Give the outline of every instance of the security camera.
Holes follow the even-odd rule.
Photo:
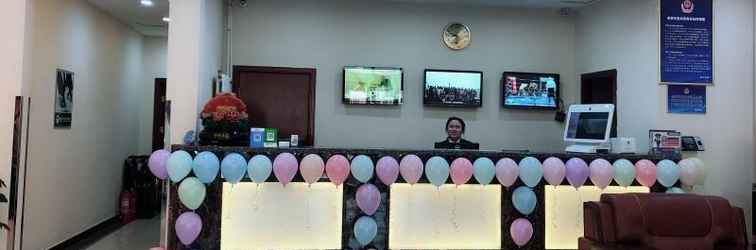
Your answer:
[[[240,6],[242,7],[246,7],[247,5],[247,0],[240,0]]]

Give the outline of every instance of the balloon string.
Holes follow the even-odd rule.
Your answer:
[[[558,187],[556,186],[550,186],[552,187],[554,192],[552,192],[551,199],[545,202],[551,203],[549,205],[552,216],[552,218],[550,218],[551,222],[552,229],[556,229],[558,228],[557,219],[556,221],[557,216],[555,216],[556,211],[560,211],[558,210],[557,209],[557,201],[556,194],[555,196]]]
[[[452,226],[454,227],[454,231],[457,232],[459,231],[459,225],[457,221],[457,192],[460,190],[457,188],[455,188],[453,195],[453,205],[451,213],[452,218],[451,219]]]
[[[583,211],[582,206],[579,206],[580,209],[575,209],[576,213],[577,212],[576,216],[575,227],[573,228],[578,228],[578,230],[580,230],[580,226],[582,219],[582,213]],[[575,189],[578,190],[579,205],[580,203],[581,205],[584,203],[580,190],[577,188]]]
[[[228,213],[224,216],[224,220],[230,220],[231,218],[231,211],[233,210],[234,204],[233,206],[235,198],[234,197],[234,190],[235,184],[231,184],[230,188],[229,189],[229,208]]]
[[[256,189],[255,196],[253,202],[253,209],[254,211],[258,211],[259,209],[259,202],[262,191],[262,185],[258,183],[256,185]]]
[[[433,235],[434,240],[438,240],[440,236],[439,226],[438,224],[439,218],[437,218],[433,220],[434,228],[434,237]],[[439,201],[443,200],[441,198],[441,192],[440,185],[437,189],[436,193],[437,195],[437,200]]]
[[[311,207],[310,209],[311,203],[311,194],[312,190],[310,186],[308,184],[308,188],[306,202],[306,214],[305,212],[306,220],[306,226],[305,230],[309,232],[310,230],[311,232],[311,226],[310,215]],[[313,235],[311,234],[307,234],[311,236]]]

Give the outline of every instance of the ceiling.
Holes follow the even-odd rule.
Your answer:
[[[139,0],[87,0],[92,4],[110,14],[124,23],[130,26],[137,31],[146,36],[167,36],[168,31],[168,27],[167,23],[163,22],[161,18],[169,16],[169,0],[152,0],[155,4],[149,8],[141,5]]]
[[[389,0],[396,2],[404,2],[427,3],[433,4],[436,3],[450,4],[467,5],[503,6],[533,8],[578,8],[592,4],[600,0]]]
[[[116,18],[127,24],[144,35],[149,36],[167,36],[168,31],[168,27],[167,23],[163,22],[161,18],[169,16],[169,0],[153,0],[154,4],[152,7],[145,7],[141,5],[139,0],[87,0],[97,7],[109,13]],[[595,3],[600,0],[387,0],[397,2],[409,2],[431,4],[447,4],[470,5],[497,6],[506,6],[532,8],[578,8]]]

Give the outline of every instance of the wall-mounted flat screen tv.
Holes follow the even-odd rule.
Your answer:
[[[347,104],[364,104],[387,105],[397,105],[402,103],[403,77],[403,72],[401,68],[362,67],[356,66],[346,66],[343,71],[343,102]]]
[[[424,80],[424,104],[431,106],[448,106],[471,107],[478,107],[482,106],[482,81],[483,73],[479,71],[436,70],[432,69],[426,69]]]
[[[502,98],[503,106],[509,108],[546,109],[559,109],[559,74],[539,73],[504,72],[502,82]]]

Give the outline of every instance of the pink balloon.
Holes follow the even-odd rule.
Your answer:
[[[642,185],[646,187],[651,187],[655,184],[657,177],[656,169],[656,165],[652,162],[648,160],[643,159],[635,163],[636,173],[636,180]]]
[[[350,165],[349,160],[345,157],[341,155],[335,155],[330,157],[327,162],[325,168],[326,174],[332,183],[338,186],[344,183],[348,177],[350,172]]]
[[[510,234],[515,244],[521,247],[525,245],[529,242],[532,237],[533,233],[533,227],[531,223],[527,220],[523,218],[520,218],[515,220],[512,224],[510,228]]]
[[[315,154],[309,154],[303,158],[300,164],[300,171],[306,183],[311,184],[315,183],[322,177],[324,170],[324,163],[321,157]]]
[[[590,178],[593,184],[603,190],[610,184],[614,176],[613,167],[611,163],[604,159],[599,158],[591,162],[589,166],[590,170]]]
[[[165,180],[168,176],[166,165],[167,161],[171,154],[169,151],[163,149],[157,150],[152,153],[150,157],[148,162],[148,166],[153,175],[162,180]]]
[[[460,157],[454,160],[451,164],[450,171],[450,175],[453,182],[456,186],[463,185],[469,181],[473,174],[473,165],[468,159]]]
[[[496,167],[496,176],[498,180],[503,186],[508,187],[512,186],[516,181],[519,175],[519,167],[516,162],[509,158],[502,158],[497,162]]]
[[[371,184],[364,184],[358,188],[356,194],[356,198],[357,206],[366,214],[372,216],[377,210],[380,205],[380,201],[381,197],[380,193],[378,189],[375,185]]]
[[[566,178],[571,185],[576,189],[582,186],[588,178],[590,174],[590,171],[585,161],[579,158],[572,158],[567,161],[566,166]]]
[[[422,176],[423,170],[423,162],[418,156],[414,155],[408,155],[403,157],[400,163],[399,170],[403,179],[410,184],[416,184]]]
[[[297,172],[298,166],[296,157],[290,153],[281,153],[274,159],[273,166],[273,170],[274,174],[279,181],[284,187],[292,181]]]
[[[185,212],[178,217],[176,221],[175,227],[176,233],[179,239],[183,244],[188,246],[195,241],[200,234],[202,227],[202,221],[199,215],[193,212]]]
[[[376,172],[378,177],[385,185],[389,186],[394,183],[395,183],[398,177],[399,173],[399,163],[392,157],[388,156],[384,156],[377,161],[376,168]]]
[[[556,186],[561,185],[565,177],[566,172],[566,168],[564,163],[561,159],[554,157],[549,157],[543,162],[544,178],[550,185]]]

